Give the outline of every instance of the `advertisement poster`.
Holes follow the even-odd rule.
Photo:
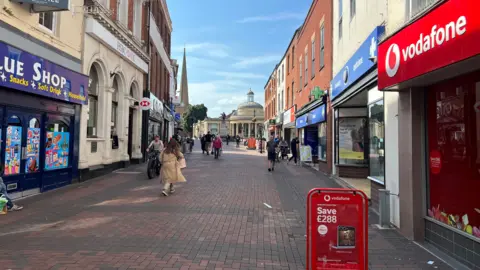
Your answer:
[[[302,145],[304,146],[300,146],[300,160],[306,162],[311,162],[312,160],[312,148],[308,145]]]
[[[18,126],[8,126],[6,133],[6,139],[5,162],[5,168],[4,175],[12,175],[20,173],[21,151],[21,147],[22,127]]]
[[[45,165],[45,170],[52,170],[64,168],[68,167],[69,147],[69,132],[47,132],[46,144],[45,146],[46,150]]]
[[[310,265],[309,269],[366,269],[368,253],[368,219],[366,214],[368,205],[367,197],[362,192],[345,189],[315,189],[309,192],[308,201],[307,238],[308,244],[308,262]]]
[[[27,134],[26,161],[25,168],[25,172],[28,173],[37,172],[39,169],[39,161],[40,139],[40,128],[29,128]]]
[[[362,118],[344,118],[339,120],[339,155],[340,159],[364,160],[364,147],[365,137],[366,119]]]

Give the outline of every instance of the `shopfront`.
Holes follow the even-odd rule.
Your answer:
[[[316,103],[317,107],[313,106],[307,111],[302,111],[305,113],[296,116],[296,127],[298,130],[300,146],[300,161],[306,165],[314,166],[315,168],[320,167],[322,171],[326,171],[327,153],[327,138],[326,105],[322,103],[319,99]]]
[[[164,138],[164,128],[163,130],[164,124],[164,107],[162,102],[151,93],[150,94],[150,100],[152,104],[152,106],[149,111],[148,132],[147,130],[148,136],[148,144],[153,140],[155,136],[160,136],[160,138]]]
[[[283,114],[283,130],[284,138],[289,144],[290,145],[291,140],[295,138],[296,136],[295,119],[296,107],[294,106],[286,110]]]
[[[399,92],[399,107],[398,118],[400,129],[398,159],[400,167],[400,220],[408,220],[412,222],[402,222],[400,229],[405,234],[419,241],[424,239],[469,267],[475,268],[480,265],[480,80],[480,20],[478,16],[479,2],[474,0],[451,0],[440,3],[422,16],[382,42],[379,47],[378,65],[378,87],[385,91],[393,90]],[[387,151],[387,162],[391,159]]]
[[[378,189],[384,188],[384,148],[383,93],[378,91],[377,84],[376,54],[378,41],[384,32],[384,26],[377,26],[370,34],[333,79],[331,83],[331,100],[334,111],[334,125],[333,129],[334,137],[333,144],[334,148],[334,162],[333,171],[336,176],[356,187],[362,186],[372,198],[378,198]],[[375,203],[379,201],[371,199]]]
[[[14,198],[31,195],[69,184],[78,176],[78,165],[79,147],[78,143],[80,106],[87,104],[88,96],[86,89],[88,85],[88,77],[82,74],[63,67],[50,61],[8,44],[0,42],[0,134],[1,138],[0,161],[4,181],[10,194]]]
[[[276,136],[281,137],[283,138],[284,136],[282,125],[283,125],[283,113],[279,113],[276,118],[275,121],[275,130]]]

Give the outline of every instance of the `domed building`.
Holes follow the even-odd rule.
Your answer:
[[[257,137],[261,136],[262,132],[263,125],[264,119],[264,110],[262,105],[254,101],[254,92],[250,89],[247,95],[247,101],[242,103],[238,105],[237,110],[233,111],[231,115],[228,116],[230,134],[233,134],[235,136],[238,134],[244,137]]]
[[[237,109],[232,111],[232,113],[226,115],[224,121],[221,117],[215,118],[207,117],[204,121],[199,121],[193,125],[193,131],[195,138],[205,134],[209,131],[214,134],[222,136],[226,136],[228,134],[232,136],[240,135],[240,136],[245,138],[250,137],[261,137],[263,130],[264,114],[264,110],[262,105],[254,101],[254,92],[250,89],[247,95],[247,101],[238,105]]]

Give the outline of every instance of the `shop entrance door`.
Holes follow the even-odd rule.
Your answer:
[[[7,189],[11,192],[21,192],[40,188],[42,170],[40,168],[40,161],[41,137],[42,135],[40,122],[41,120],[41,114],[15,110],[7,108],[6,113],[6,123],[5,128],[2,132],[2,138],[5,138],[5,148],[3,159],[4,169],[4,180],[7,184]]]

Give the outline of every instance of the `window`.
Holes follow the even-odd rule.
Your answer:
[[[324,36],[324,25],[322,25],[320,29],[320,70],[325,66],[325,62],[324,49],[325,51],[324,45],[325,41]]]
[[[366,165],[365,149],[367,129],[366,124],[368,120],[364,117],[345,117],[343,118],[338,118],[336,136],[336,147],[338,150],[338,163],[346,165]]]
[[[305,70],[304,75],[305,85],[307,85],[308,81],[308,75],[307,77],[308,71],[308,51],[305,51],[305,60],[304,65]]]
[[[294,64],[295,54],[295,46],[293,46],[292,51],[292,68],[294,68]]]
[[[284,64],[282,64],[282,75],[281,73],[282,77],[282,83],[284,80]]]
[[[385,169],[385,156],[384,149],[385,145],[384,138],[385,140],[384,112],[384,108],[383,99],[373,104],[369,105],[369,131],[370,143],[369,141],[370,148],[369,159],[370,177],[376,180],[381,183],[384,183]]]
[[[294,91],[295,87],[294,89],[294,82],[292,81],[291,96],[291,106],[295,105],[294,104],[294,97],[295,99]]]
[[[290,55],[288,55],[287,58],[287,74],[291,73],[290,72]]]
[[[13,175],[21,173],[20,169],[20,165],[22,157],[22,133],[23,135],[22,126],[23,124],[21,118],[15,115],[11,115],[8,119],[8,124],[6,134],[6,146],[5,157],[4,176]]]
[[[350,0],[350,19],[353,19],[354,15],[355,17],[356,11],[356,0]]]
[[[476,72],[431,86],[427,93],[427,134],[426,139],[428,143],[427,164],[428,180],[427,189],[428,215],[454,230],[461,230],[464,234],[466,233],[480,241],[480,209],[478,197],[478,191],[480,187],[480,115],[475,108],[480,100],[480,73]]]
[[[406,16],[407,20],[408,20],[414,17],[418,14],[422,12],[432,5],[439,1],[440,0],[407,0],[405,1],[406,5]]]
[[[286,103],[287,107],[288,107],[291,105],[287,103],[291,100],[290,97],[290,88],[288,85],[287,90],[287,94],[286,92],[287,96],[286,99],[287,105]]]
[[[318,129],[318,159],[324,161],[328,160],[327,159],[327,122],[322,122],[324,123],[320,123]]]
[[[299,71],[300,69],[299,73],[300,71],[300,76],[299,80],[300,78],[299,82],[300,80],[299,87],[299,91],[303,90],[302,89],[302,81],[303,83],[302,77],[303,71],[302,66],[303,62],[302,64],[302,59],[300,59],[300,66]]]
[[[89,95],[88,97],[89,115],[87,123],[87,137],[97,137],[97,130],[98,108],[98,91],[99,87],[98,74],[95,66],[92,66],[90,71],[89,78],[89,82],[88,91]]]
[[[339,29],[338,28],[339,34],[338,32],[339,40],[343,37],[342,36],[343,24],[342,23],[343,17],[342,19],[343,15],[343,11],[342,2],[344,0],[338,0],[339,2],[339,21],[338,25]]]
[[[312,63],[311,64],[311,78],[313,79],[315,75],[315,67],[314,69],[315,65],[315,38],[313,38],[311,46],[311,52],[312,50],[311,55],[312,56],[311,59]]]
[[[56,16],[54,12],[41,12],[43,13],[39,13],[39,24],[45,28],[53,32],[55,32],[55,30]]]
[[[339,34],[339,41],[342,37],[343,33],[342,29],[343,27],[342,21],[342,19],[340,16],[339,23],[339,28],[338,32],[339,30],[338,36]]]
[[[40,121],[36,118],[30,118],[27,132],[26,151],[25,173],[31,173],[39,171],[39,167],[40,161],[39,163],[40,141]]]
[[[69,164],[70,136],[69,124],[61,120],[55,120],[47,124],[46,129],[45,157],[45,170],[54,170],[58,169],[67,168]]]

